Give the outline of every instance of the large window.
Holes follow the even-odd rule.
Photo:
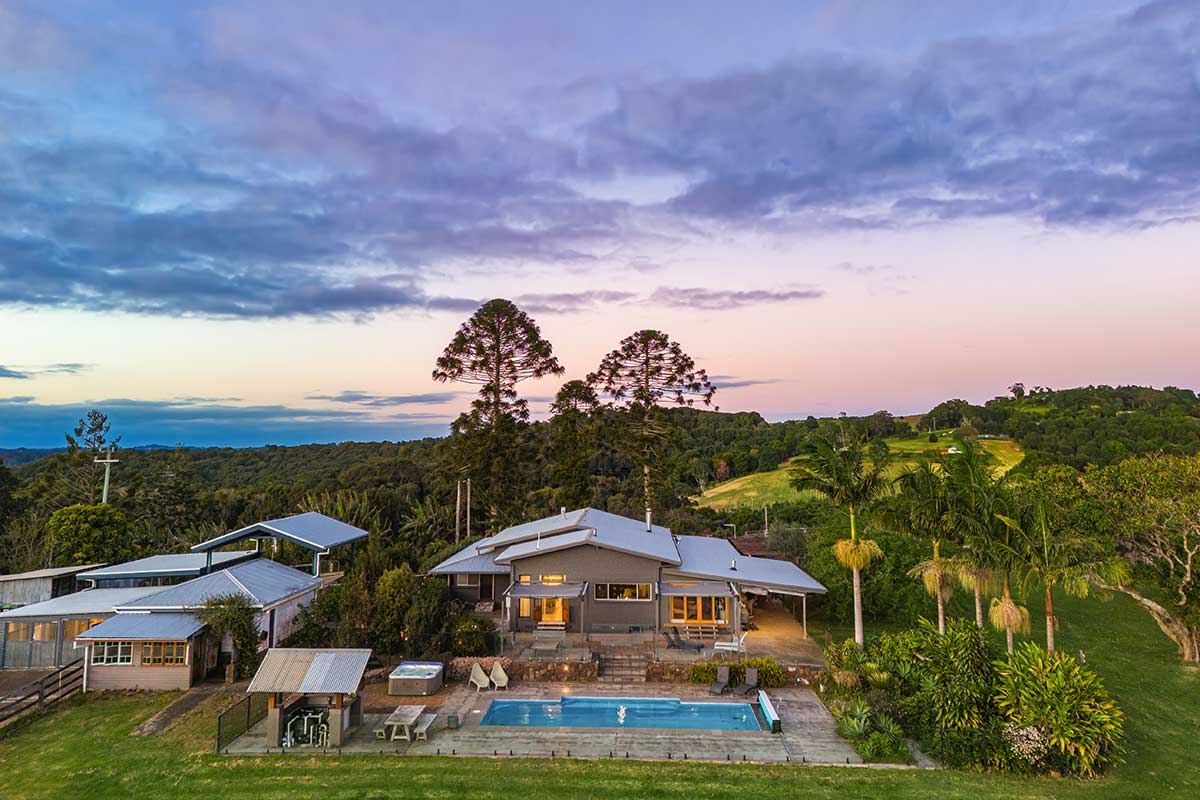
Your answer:
[[[457,585],[464,587],[477,587],[479,583],[479,575],[471,573],[469,574],[459,574],[456,579],[457,581]]]
[[[671,597],[671,621],[676,622],[699,624],[727,624],[727,598],[706,596],[700,597]]]
[[[142,646],[142,664],[149,666],[179,666],[186,664],[187,642],[144,642]]]
[[[96,665],[128,665],[132,664],[133,643],[128,641],[96,641],[93,646],[91,664]]]
[[[594,599],[604,601],[649,601],[651,597],[651,588],[649,583],[597,583],[594,587]]]
[[[540,577],[540,583],[546,585],[559,585],[565,582],[565,575],[561,574],[542,574]]]
[[[519,598],[519,616],[523,618],[529,618],[532,613],[532,609],[531,598],[525,597]],[[518,583],[525,585],[529,585],[531,581],[531,575],[518,575]]]

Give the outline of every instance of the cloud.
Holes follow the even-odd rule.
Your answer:
[[[745,388],[754,386],[778,384],[786,381],[780,378],[746,379],[728,375],[713,375],[709,374],[709,380],[719,389],[726,389]]]
[[[458,397],[458,392],[440,392],[404,395],[377,395],[355,390],[347,390],[334,395],[321,395],[317,394],[305,396],[307,400],[316,400],[378,408],[414,404],[440,404],[450,402]]]
[[[46,375],[64,374],[73,375],[88,371],[93,367],[89,364],[75,363],[57,363],[48,365],[28,366],[10,366],[0,365],[0,379],[6,378],[24,380]]]
[[[114,432],[122,435],[125,446],[182,443],[191,446],[253,446],[353,440],[397,440],[446,435],[450,418],[439,414],[389,414],[380,416],[370,410],[301,408],[284,405],[237,405],[194,398],[157,401],[118,398],[59,404],[40,403],[30,396],[0,397],[0,447],[53,447],[62,445],[62,436],[91,408],[99,408],[109,416]]]
[[[315,16],[291,9],[278,23],[288,36],[268,53],[244,44],[241,18],[180,12],[103,28],[58,15],[4,7],[0,16],[0,65],[0,97],[0,305],[247,319],[468,311],[477,301],[436,289],[465,268],[506,276],[537,268],[654,270],[669,248],[729,234],[790,235],[813,230],[899,228],[981,218],[1016,219],[1060,227],[1139,227],[1200,218],[1200,92],[1196,80],[1200,30],[1195,4],[1184,0],[1162,0],[1122,16],[1100,17],[1038,35],[948,39],[904,59],[819,52],[699,79],[648,79],[627,73],[561,80],[563,99],[588,85],[587,101],[555,103],[553,86],[511,113],[421,113],[410,98],[389,96],[385,70],[375,69],[357,83],[336,59],[325,68],[295,54],[328,37]],[[659,288],[650,299],[664,305],[714,309],[813,298],[820,290],[734,292]],[[528,294],[529,306],[544,313],[567,313],[636,298],[606,292]],[[624,180],[660,187],[653,198],[598,188]],[[379,47],[370,24],[354,17],[345,29]]]
[[[563,314],[591,310],[603,304],[619,304],[629,302],[638,296],[635,292],[612,290],[596,290],[590,291],[535,294],[523,294],[513,300],[516,304],[528,312],[535,313]]]
[[[824,296],[824,291],[819,289],[764,290],[719,290],[698,288],[659,287],[649,296],[648,303],[679,308],[689,308],[701,310],[730,310],[748,306],[806,300],[818,299]]]
[[[674,80],[624,88],[616,107],[587,124],[587,156],[610,168],[692,175],[688,189],[666,203],[668,210],[683,215],[745,225],[780,227],[894,227],[965,218],[1002,217],[1031,219],[1055,226],[1138,226],[1194,218],[1200,208],[1200,91],[1195,80],[1200,27],[1194,2],[1152,2],[1134,13],[1034,36],[957,39],[935,44],[911,61],[885,62],[834,54],[808,55],[769,67],[698,80]]]

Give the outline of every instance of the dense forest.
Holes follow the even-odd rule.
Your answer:
[[[1022,503],[1033,487],[1089,479],[1089,492],[1123,468],[1155,475],[1156,463],[1135,457],[1184,458],[1200,453],[1200,400],[1190,389],[1098,386],[1059,390],[1013,384],[1007,394],[978,405],[955,399],[940,403],[923,416],[900,418],[884,410],[865,417],[816,418],[770,423],[754,412],[722,413],[712,402],[720,388],[664,332],[639,331],[622,341],[586,379],[564,382],[546,419],[533,421],[517,389],[521,380],[564,372],[532,320],[506,300],[486,303],[460,330],[435,365],[434,379],[478,385],[478,397],[444,437],[405,442],[350,442],[289,447],[125,449],[102,408],[94,410],[66,435],[67,447],[13,467],[0,465],[0,571],[19,571],[51,565],[120,560],[182,549],[219,532],[304,510],[320,511],[369,530],[368,554],[310,616],[310,633],[337,629],[340,644],[366,643],[385,597],[408,597],[410,581],[465,542],[518,522],[586,505],[634,517],[647,512],[679,533],[724,534],[731,529],[762,529],[762,506],[714,510],[694,500],[712,484],[789,464],[792,486],[812,491],[769,507],[771,547],[796,559],[830,590],[811,610],[845,621],[853,599],[846,563],[862,563],[861,597],[867,620],[911,621],[930,612],[928,596],[913,574],[940,559],[925,530],[887,511],[922,459],[939,459],[943,473],[956,467],[946,454],[964,452],[988,474],[990,454],[972,444],[978,437],[1012,437],[1026,453],[997,487],[1005,502]],[[874,494],[861,503],[859,529],[870,536],[868,550],[843,534],[854,530],[837,488],[814,471],[824,458],[835,475],[847,453],[858,453],[855,469],[874,476]],[[1173,550],[1110,531],[1096,534],[1147,574],[1159,597],[1174,586]],[[929,437],[933,448],[903,469],[886,471],[899,440]],[[104,470],[94,459],[112,446],[118,455],[107,503],[102,503]],[[419,610],[434,628],[450,600],[439,595]],[[1088,524],[1121,516],[1093,511],[1113,499],[1089,498]]]

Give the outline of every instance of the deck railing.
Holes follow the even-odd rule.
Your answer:
[[[83,684],[83,660],[79,659],[18,689],[14,692],[0,699],[0,729],[26,714],[39,712],[80,690]]]

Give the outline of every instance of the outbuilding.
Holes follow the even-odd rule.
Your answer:
[[[362,720],[362,700],[360,689],[371,653],[369,649],[274,648],[269,650],[246,691],[267,694],[266,740],[268,747],[293,746],[300,743],[321,746],[340,747]]]

